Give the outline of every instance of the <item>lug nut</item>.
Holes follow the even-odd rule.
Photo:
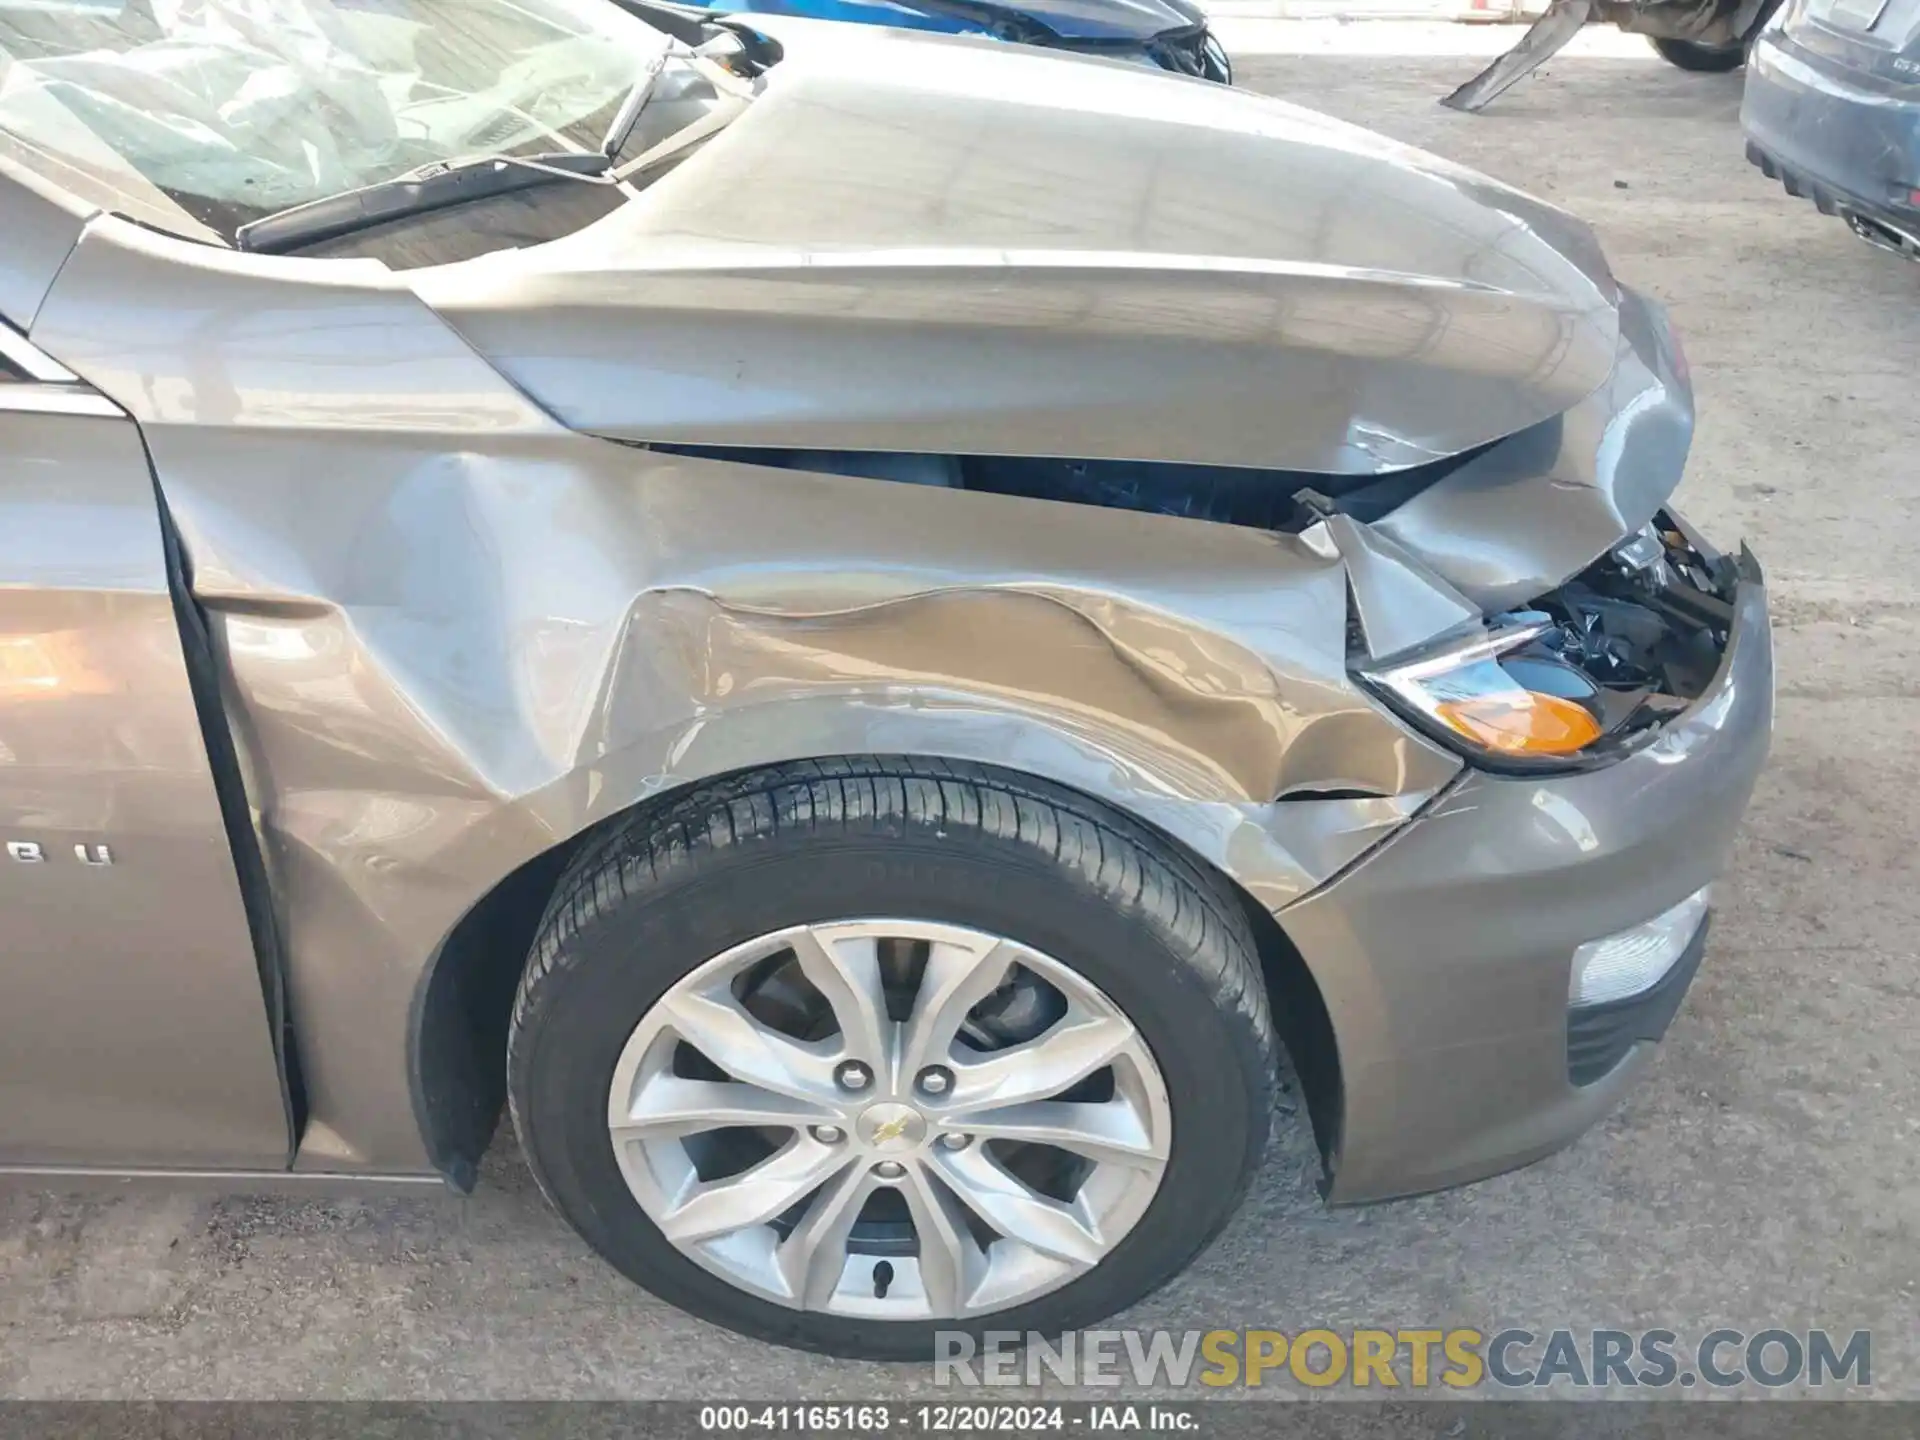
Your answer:
[[[816,1140],[825,1144],[837,1144],[844,1140],[845,1136],[843,1129],[833,1125],[814,1126],[811,1133]]]
[[[872,1083],[872,1073],[864,1064],[854,1061],[846,1061],[837,1066],[834,1075],[836,1083],[843,1089],[850,1091],[863,1091]]]
[[[953,1073],[944,1066],[933,1066],[922,1071],[917,1081],[917,1088],[924,1094],[935,1096],[943,1095],[949,1092],[953,1085]]]
[[[887,1180],[896,1180],[902,1178],[905,1174],[905,1166],[899,1162],[891,1161],[881,1161],[873,1167],[873,1172],[877,1177]]]
[[[968,1147],[972,1141],[971,1135],[962,1133],[947,1133],[940,1136],[938,1143],[940,1148],[950,1151],[960,1151]]]

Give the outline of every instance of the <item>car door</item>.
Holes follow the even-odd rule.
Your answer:
[[[271,950],[267,907],[256,902],[251,924],[238,867],[257,875],[245,805],[232,789],[224,811],[200,711],[219,701],[194,645],[194,624],[136,425],[12,330],[0,325],[0,1167],[284,1168],[293,1139],[271,974],[255,957]],[[214,752],[227,750],[217,721]]]

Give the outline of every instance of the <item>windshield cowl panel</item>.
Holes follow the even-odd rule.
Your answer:
[[[0,1],[0,129],[30,153],[131,195],[156,191],[194,223],[167,227],[196,239],[211,231],[226,239],[250,220],[419,169],[476,155],[594,151],[639,76],[658,65],[670,42],[662,34],[606,0],[134,0],[27,8]]]

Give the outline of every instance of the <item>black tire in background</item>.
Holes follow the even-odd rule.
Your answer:
[[[1726,73],[1739,68],[1745,63],[1746,49],[1744,45],[1721,47],[1707,46],[1684,40],[1660,37],[1650,39],[1650,44],[1665,60],[1681,69],[1698,73]]]
[[[888,1359],[930,1358],[935,1330],[1062,1330],[1090,1324],[1136,1302],[1184,1270],[1236,1211],[1263,1154],[1271,1122],[1276,1046],[1257,956],[1239,904],[1160,836],[1082,796],[1028,778],[965,764],[898,756],[795,763],[718,782],[603,833],[572,862],[550,902],[515,1005],[509,1053],[510,1106],[521,1143],[546,1195],[599,1253],[636,1282],[686,1311],[762,1340],[835,1354]],[[734,945],[792,924],[893,915],[958,924],[1020,940],[1072,967],[1119,1005],[1146,1040],[1165,1079],[1173,1111],[1171,1155],[1159,1191],[1135,1227],[1088,1274],[1014,1309],[952,1322],[871,1322],[785,1308],[713,1276],[662,1236],[623,1181],[605,1119],[615,1060],[641,1017],[676,980]]]

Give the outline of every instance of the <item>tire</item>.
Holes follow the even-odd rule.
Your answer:
[[[1746,62],[1746,46],[1713,47],[1679,39],[1659,37],[1650,39],[1650,44],[1665,60],[1683,70],[1699,73],[1727,73],[1739,68]]]
[[[1183,1271],[1235,1213],[1261,1160],[1272,1122],[1276,1043],[1255,948],[1238,900],[1156,834],[1086,798],[1035,780],[960,763],[897,756],[794,763],[718,782],[604,831],[569,865],[548,907],[513,1009],[508,1061],[511,1114],[523,1149],[546,1196],[597,1252],[635,1282],[683,1310],[746,1335],[811,1351],[874,1359],[931,1359],[936,1331],[1076,1329],[1135,1303]],[[1172,1135],[1157,1193],[1102,1260],[1062,1286],[1009,1309],[948,1320],[880,1321],[795,1309],[719,1277],[667,1239],[628,1186],[608,1128],[612,1073],[638,1022],[671,987],[733,946],[784,927],[864,916],[908,916],[1003,936],[1060,960],[1125,1012],[1163,1074]]]

